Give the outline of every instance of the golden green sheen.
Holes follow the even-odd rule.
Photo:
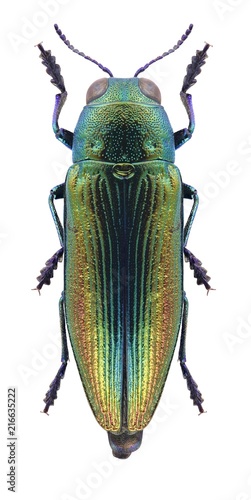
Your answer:
[[[66,180],[65,221],[65,296],[66,318],[72,346],[84,388],[97,420],[104,429],[117,433],[123,428],[133,431],[143,429],[150,421],[159,399],[168,373],[180,326],[183,295],[182,272],[183,226],[181,177],[178,170],[174,165],[158,160],[135,164],[131,176],[119,178],[119,169],[114,172],[113,164],[88,160],[74,165],[69,169]]]

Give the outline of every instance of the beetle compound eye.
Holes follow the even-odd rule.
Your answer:
[[[108,87],[108,78],[102,78],[97,80],[89,87],[89,88],[86,95],[86,103],[88,104],[94,100],[102,96],[106,91]]]
[[[154,100],[159,104],[161,104],[161,95],[160,91],[158,87],[155,83],[148,79],[144,78],[139,78],[139,87],[142,93],[147,97]]]

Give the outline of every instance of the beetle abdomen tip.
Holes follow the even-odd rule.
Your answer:
[[[142,440],[143,430],[134,433],[130,433],[126,431],[120,434],[115,434],[108,432],[109,443],[112,449],[113,454],[116,458],[125,459],[129,457],[131,453],[135,451],[140,447]]]

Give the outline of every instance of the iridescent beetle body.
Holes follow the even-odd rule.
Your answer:
[[[191,137],[194,127],[191,97],[185,90],[194,83],[206,56],[208,45],[196,55],[185,78],[181,96],[190,120],[189,127],[174,134],[167,115],[161,104],[160,89],[152,82],[144,78],[103,78],[93,83],[87,93],[87,103],[80,116],[73,134],[58,127],[57,120],[66,96],[60,69],[51,55],[40,44],[41,56],[53,83],[62,91],[56,97],[53,127],[58,139],[72,149],[73,164],[68,171],[65,183],[53,189],[50,196],[50,206],[62,247],[46,264],[40,275],[38,289],[49,283],[59,260],[65,254],[64,291],[60,300],[60,310],[62,341],[62,364],[46,395],[45,413],[53,403],[68,361],[68,352],[66,340],[66,323],[79,372],[87,397],[97,421],[107,431],[113,454],[119,458],[126,458],[140,446],[143,430],[152,418],[162,392],[181,327],[180,364],[194,403],[203,412],[201,395],[186,366],[185,351],[185,338],[188,302],[183,291],[183,253],[194,271],[198,284],[203,283],[209,291],[209,278],[201,264],[185,246],[198,204],[196,189],[183,183],[178,169],[174,164],[175,150]],[[193,206],[185,228],[183,224],[183,198],[193,199]],[[54,204],[56,198],[64,198],[64,228],[60,223]],[[69,43],[57,28],[65,44]]]

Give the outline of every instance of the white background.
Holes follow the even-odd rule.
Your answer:
[[[1,392],[0,456],[1,498],[12,497],[7,488],[7,387],[15,385],[18,392],[18,477],[16,499],[28,500],[143,499],[251,500],[251,362],[250,222],[251,218],[250,187],[251,182],[250,79],[251,70],[250,39],[251,6],[249,0],[182,0],[145,2],[134,0],[123,2],[112,0],[90,2],[77,0],[16,0],[5,4],[1,17],[4,54],[1,59],[1,213],[0,218],[1,314],[0,382]],[[39,51],[33,46],[43,40],[46,49],[51,49],[61,66],[69,96],[60,120],[60,126],[73,130],[85,100],[85,93],[93,80],[105,76],[96,66],[70,52],[53,32],[56,21],[75,46],[110,68],[117,77],[131,77],[137,68],[172,47],[191,22],[195,24],[193,32],[179,51],[151,67],[144,75],[157,83],[161,90],[163,103],[175,131],[187,125],[187,116],[178,96],[186,68],[197,49],[202,49],[205,41],[213,45],[197,84],[192,89],[196,119],[194,138],[177,152],[176,161],[184,181],[198,188],[201,205],[193,227],[188,247],[202,260],[212,278],[211,283],[216,290],[206,295],[204,288],[198,287],[187,264],[185,271],[185,283],[190,305],[187,345],[188,365],[204,396],[207,413],[198,417],[190,399],[178,363],[174,360],[158,411],[144,433],[143,446],[125,462],[112,457],[106,434],[96,422],[86,400],[72,355],[58,398],[48,417],[40,413],[44,395],[60,364],[59,327],[57,304],[62,288],[62,263],[50,287],[44,287],[41,297],[32,289],[43,263],[60,247],[47,204],[49,189],[62,181],[71,162],[70,152],[54,139],[51,124],[55,90],[39,60]]]

